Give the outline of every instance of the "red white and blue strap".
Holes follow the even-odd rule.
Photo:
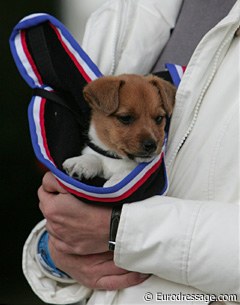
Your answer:
[[[150,176],[156,171],[163,162],[164,153],[155,158],[152,162],[139,164],[130,174],[117,184],[111,187],[106,188],[102,188],[91,186],[87,186],[76,180],[73,182],[71,178],[69,180],[68,176],[63,179],[58,179],[61,185],[63,185],[67,190],[76,195],[84,198],[88,200],[92,201],[96,200],[100,202],[118,202],[124,200],[130,196],[145,183]],[[168,185],[166,182],[164,189],[160,190],[162,195],[167,191]]]
[[[91,60],[88,56],[82,49],[72,36],[62,24],[55,18],[47,14],[33,14],[21,20],[14,29],[12,34],[10,38],[10,45],[13,57],[20,72],[23,77],[28,84],[33,88],[37,87],[41,87],[45,89],[52,90],[43,83],[41,77],[33,60],[27,46],[26,39],[25,31],[26,29],[48,21],[50,23],[63,47],[70,57],[79,71],[83,76],[87,83],[97,78],[102,76],[102,74],[97,67]]]
[[[179,85],[181,80],[186,69],[186,66],[177,65],[175,64],[174,64],[169,63],[165,64],[166,69],[168,70],[170,74],[173,81],[173,83],[177,88]]]

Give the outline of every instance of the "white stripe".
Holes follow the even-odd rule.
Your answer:
[[[40,97],[36,97],[34,101],[33,110],[33,117],[35,125],[37,138],[38,139],[38,143],[40,150],[42,154],[45,159],[50,161],[53,165],[54,164],[49,158],[47,154],[44,146],[44,142],[42,136],[40,120],[40,110],[42,98]]]
[[[35,18],[41,16],[48,15],[44,13],[34,13],[36,14],[32,14],[27,16],[23,18],[20,22],[21,23],[24,21]]]
[[[92,80],[94,80],[98,78],[94,72],[91,69],[88,65],[80,56],[78,52],[74,49],[70,43],[63,35],[61,30],[57,28],[56,29],[59,33],[64,43],[67,47],[72,55],[75,57],[78,62],[82,67],[85,72],[89,77]]]
[[[100,194],[86,191],[80,188],[76,187],[71,184],[70,184],[56,176],[55,177],[63,184],[69,188],[75,191],[97,198],[113,198],[118,197],[124,194],[132,188],[148,171],[158,162],[161,157],[162,154],[157,157],[150,163],[144,167],[142,171],[137,175],[127,184],[119,190],[115,192],[111,193],[104,193]]]
[[[18,55],[22,63],[22,64],[26,70],[27,73],[30,78],[31,76],[31,78],[37,86],[41,86],[36,75],[31,66],[25,53],[21,42],[21,38],[20,33],[17,35],[16,36],[14,42],[16,49]]]
[[[183,71],[182,66],[176,65],[175,66],[177,71],[180,78],[181,79],[182,79],[183,73]]]

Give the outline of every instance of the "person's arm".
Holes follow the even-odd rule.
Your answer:
[[[109,290],[109,280],[114,279],[116,284],[115,289],[125,288],[124,283],[131,281],[133,285],[141,281],[142,274],[152,274],[171,281],[191,286],[208,293],[220,294],[225,293],[234,293],[238,292],[239,274],[238,270],[239,250],[238,232],[239,226],[239,208],[238,204],[205,201],[185,200],[161,196],[155,196],[144,201],[124,205],[122,211],[117,235],[115,251],[115,263],[122,269],[138,272],[132,274],[128,273],[119,277],[105,277],[104,284]],[[102,207],[96,208],[95,212],[89,204],[84,206],[92,215],[96,222],[90,223],[86,216],[81,222],[72,221],[73,215],[81,213],[82,205],[75,205],[75,198],[70,195],[63,201],[59,195],[52,201],[41,201],[41,208],[48,222],[47,226],[52,237],[55,250],[51,253],[58,267],[78,280],[83,281],[83,270],[89,280],[94,272],[80,267],[76,268],[71,254],[82,256],[89,253],[88,247],[92,250],[93,244],[100,248],[107,244],[107,239],[101,246],[101,242],[97,243],[97,234],[93,232],[87,238],[89,244],[85,247],[81,247],[86,243],[82,243],[86,236],[83,231],[90,232],[93,223],[97,223]],[[50,172],[45,180],[51,180],[50,184],[55,183]],[[108,230],[108,224],[102,222],[102,226]],[[74,207],[79,208],[77,212]],[[64,214],[68,215],[63,218]]]
[[[115,1],[108,1],[102,5],[99,9],[92,13],[87,23],[82,43],[82,47],[104,75],[116,75],[124,73],[133,73],[146,74],[150,71],[167,42],[175,25],[178,14],[183,0],[174,0],[170,1],[166,0],[142,1],[125,1],[117,0]]]
[[[239,38],[235,39],[224,60],[203,101],[203,105],[194,128],[174,160],[172,166],[167,167],[170,179],[168,196],[156,196],[141,202],[125,205],[123,207],[117,234],[115,250],[115,263],[122,268],[145,273],[151,273],[163,279],[193,287],[210,294],[237,294],[240,300],[239,245],[239,145],[239,116],[238,112],[239,94],[230,83],[239,80],[239,73],[237,69],[230,80],[222,82],[227,69],[233,66],[239,55]],[[210,129],[207,123],[210,119],[207,114],[212,111]],[[229,88],[229,92],[224,92],[225,88]],[[228,97],[228,103],[226,107],[226,97]],[[176,120],[171,122],[176,125]],[[219,90],[222,85],[223,90]]]
[[[108,244],[109,232],[111,209],[86,205],[64,190],[49,171],[43,178],[43,183],[39,190],[40,207],[47,220],[44,220],[35,227],[26,241],[23,252],[23,272],[34,292],[45,302],[53,304],[59,304],[63,302],[66,304],[74,303],[87,298],[91,295],[93,289],[116,290],[136,285],[144,281],[149,276],[134,272],[130,272],[116,266],[113,260],[113,252],[108,251]],[[38,241],[42,234],[47,229],[49,233],[49,250],[52,260],[57,268],[68,274],[71,278],[59,278],[42,266],[38,254]]]
[[[210,294],[240,293],[239,288],[240,277],[239,272],[239,206],[235,204],[216,202],[203,202],[156,196],[150,199],[134,204],[124,205],[118,230],[115,251],[115,263],[119,266],[134,271],[153,274],[166,280],[191,286]]]

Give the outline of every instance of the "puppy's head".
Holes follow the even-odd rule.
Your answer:
[[[91,82],[84,89],[84,95],[92,110],[92,114],[89,135],[93,142],[105,149],[111,150],[121,157],[133,159],[138,162],[146,162],[151,160],[161,151],[164,140],[165,128],[167,118],[171,116],[173,109],[175,97],[175,88],[169,83],[155,76],[149,75],[150,76],[131,75],[123,74],[125,75],[104,77]]]

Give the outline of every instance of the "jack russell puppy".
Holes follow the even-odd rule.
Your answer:
[[[64,170],[70,175],[80,179],[84,177],[87,179],[99,176],[107,180],[103,187],[110,187],[118,183],[125,177],[141,162],[149,162],[161,153],[165,135],[165,126],[168,118],[172,113],[175,100],[175,87],[168,82],[153,75],[143,76],[132,74],[124,74],[117,76],[110,76],[102,77],[89,83],[83,90],[84,96],[91,109],[91,116],[88,133],[89,142],[83,150],[81,156],[70,158],[64,161],[63,166]]]

